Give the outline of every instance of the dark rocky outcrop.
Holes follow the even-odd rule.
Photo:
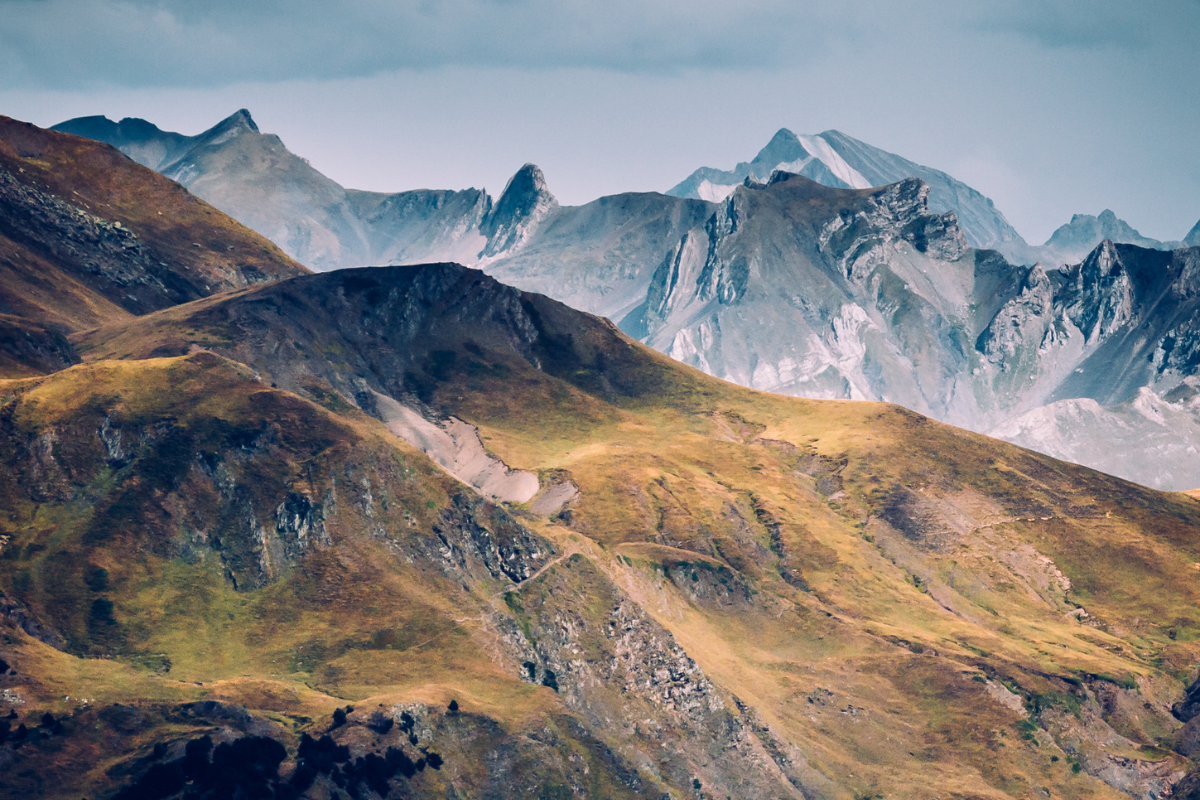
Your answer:
[[[98,217],[49,193],[19,182],[12,173],[0,169],[0,234],[63,268],[69,274],[131,313],[140,314],[196,299],[209,293],[204,286],[171,268],[143,240],[122,224]]]

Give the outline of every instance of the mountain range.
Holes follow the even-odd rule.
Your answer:
[[[1078,262],[1105,239],[1157,249],[1174,249],[1182,242],[1161,242],[1145,237],[1107,209],[1097,217],[1079,214],[1060,228],[1041,246],[1031,246],[1015,231],[988,197],[949,175],[872,146],[833,129],[815,136],[797,135],[785,128],[778,131],[769,143],[749,162],[739,162],[731,171],[702,167],[670,190],[668,194],[722,201],[746,179],[764,183],[775,170],[802,175],[829,187],[862,189],[900,182],[908,178],[918,178],[930,186],[929,207],[938,214],[953,210],[971,247],[996,250],[1013,263],[1028,265],[1038,262],[1051,267]]]
[[[116,123],[102,116],[74,118],[52,128],[114,145],[133,159],[177,181],[278,244],[296,259],[318,270],[443,258],[473,265],[520,249],[517,240],[502,243],[489,240],[500,221],[485,222],[494,200],[483,190],[417,190],[387,194],[342,188],[286,149],[277,136],[260,133],[249,112],[243,108],[200,135],[189,136],[161,130],[146,120],[128,118]],[[764,183],[775,170],[799,174],[829,187],[863,189],[919,178],[930,187],[929,204],[934,213],[954,212],[971,247],[997,250],[1014,264],[1058,266],[1079,261],[1105,239],[1157,249],[1173,249],[1192,240],[1163,242],[1145,237],[1107,209],[1097,217],[1078,213],[1040,246],[1029,246],[985,195],[941,171],[926,167],[833,130],[807,137],[782,128],[753,159],[726,170],[703,167],[665,193],[671,196],[717,203],[748,179]],[[575,216],[589,217],[592,203],[571,209]],[[545,212],[531,223],[556,216]],[[537,240],[535,223],[528,235]],[[546,250],[563,243],[546,242]]]
[[[1176,418],[1195,418],[1190,401],[1171,402],[1166,396],[1194,373],[1190,326],[1194,252],[1145,238],[1113,214],[1077,215],[1038,249],[1026,245],[988,198],[944,173],[921,166],[834,131],[808,137],[781,130],[754,159],[725,172],[704,167],[667,193],[614,194],[575,208],[558,205],[536,165],[522,167],[497,200],[478,190],[376,194],[343,190],[256,127],[244,109],[196,138],[166,133],[141,120],[76,119],[55,127],[109,142],[180,182],[316,268],[445,259],[477,266],[502,281],[614,320],[626,333],[711,374],[752,388],[809,397],[886,400],[973,430],[990,433],[1159,488],[1184,489],[1200,486],[1200,440],[1129,403],[1144,389]],[[1078,409],[1063,401],[1091,401],[1100,405],[1088,425],[1077,424]],[[1115,437],[1142,443],[1135,458],[1105,444]],[[1181,436],[1177,460],[1149,442]],[[1130,437],[1133,430],[1154,430],[1154,435]]]
[[[309,273],[253,232],[109,147],[4,121],[1,214],[13,254],[67,253],[35,283],[48,310],[96,296],[130,304],[59,335],[74,364],[49,363],[35,352],[12,351],[0,385],[0,795],[27,798],[658,798],[1189,798],[1200,790],[1200,619],[1196,618],[1200,499],[1161,492],[938,422],[895,404],[805,399],[755,391],[709,376],[636,341],[607,320],[448,262]],[[836,257],[815,303],[874,284],[893,303],[927,266],[972,266],[966,296],[1001,307],[1057,277],[1027,270],[1012,287],[999,255],[969,248],[952,215],[929,212],[921,180],[850,191],[779,173],[769,184],[739,187],[714,211],[711,278],[698,280],[688,238],[654,275],[641,323],[652,326],[703,299],[693,290],[709,285],[718,301],[759,302],[742,236],[790,213],[805,271]],[[1192,257],[1111,244],[1071,280],[1142,310],[1144,297],[1162,304],[1188,263],[1138,261]],[[230,284],[166,296],[161,291],[222,267]],[[523,203],[494,234],[511,242],[540,206]],[[112,257],[113,241],[154,252],[143,275],[137,256]],[[815,257],[805,249],[809,222],[829,234]],[[1071,289],[1052,291],[1072,321]],[[9,259],[0,277],[27,281]],[[1098,330],[1123,330],[1105,310]],[[538,194],[531,170],[517,192]],[[73,264],[95,265],[85,285]]]

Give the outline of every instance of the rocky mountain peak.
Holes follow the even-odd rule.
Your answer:
[[[799,178],[805,180],[811,180],[796,173],[788,172],[784,170],[775,169],[764,184],[752,180],[749,176],[744,184],[748,187],[757,186],[772,186],[778,183],[786,182],[793,179]]]
[[[1051,259],[1064,263],[1073,263],[1087,254],[1106,239],[1121,243],[1130,243],[1153,248],[1158,247],[1161,243],[1143,236],[1135,229],[1108,208],[1096,216],[1085,214],[1074,214],[1069,223],[1057,228],[1042,248]]]
[[[765,165],[770,168],[782,163],[791,162],[807,158],[810,154],[804,147],[795,133],[786,128],[781,128],[758,154],[752,163],[756,165]]]
[[[1182,243],[1186,246],[1191,247],[1200,246],[1200,221],[1198,221],[1185,237]]]
[[[559,204],[548,190],[544,174],[535,164],[527,163],[516,172],[481,225],[481,232],[489,239],[479,256],[486,258],[513,252],[526,242],[543,218]]]
[[[866,206],[857,210],[844,209],[823,225],[818,237],[821,251],[836,259],[846,277],[853,281],[861,281],[871,274],[877,265],[886,261],[890,242],[907,241],[920,252],[943,261],[955,261],[968,250],[969,245],[959,225],[957,216],[951,211],[940,214],[931,213],[929,207],[930,186],[920,179],[910,178],[874,191],[866,199]]]
[[[497,203],[497,209],[507,204],[514,208],[534,203],[537,196],[542,194],[549,195],[544,174],[537,165],[530,163],[525,163],[513,176],[508,182]]]
[[[701,199],[713,202],[722,200],[750,174],[763,181],[776,169],[800,174],[828,187],[848,189],[865,189],[893,184],[914,176],[928,183],[930,208],[936,213],[953,211],[970,244],[976,247],[997,249],[1009,256],[1017,251],[1023,259],[1029,247],[987,197],[943,172],[913,162],[865,143],[836,130],[828,130],[818,135],[797,134],[782,127],[751,161],[738,162],[730,171],[702,166],[666,193],[674,196]]]
[[[243,108],[235,112],[211,128],[194,138],[197,143],[211,146],[221,144],[234,138],[244,133],[259,133],[258,127],[251,116],[249,111]]]
[[[236,127],[246,128],[253,132],[258,133],[259,129],[252,117],[248,109],[242,108],[232,114],[217,125],[216,128],[221,129],[226,129]]]

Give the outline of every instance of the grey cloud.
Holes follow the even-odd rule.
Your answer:
[[[1150,0],[1146,2],[1129,2],[1125,0],[996,0],[978,8],[978,25],[981,30],[1012,33],[1049,48],[1108,48],[1140,50],[1186,31],[1190,35],[1200,23],[1200,3],[1195,0]]]
[[[942,0],[915,5],[873,0],[835,4],[810,0],[657,0],[368,0],[268,2],[165,0],[0,0],[0,78],[10,85],[68,89],[92,86],[217,86],[249,81],[322,80],[364,76],[403,69],[432,69],[447,66],[546,68],[595,68],[634,73],[669,73],[684,70],[773,70],[811,63],[844,42],[859,49],[883,42],[948,40],[969,31],[1018,34],[1046,46],[1146,43],[1168,33],[1175,15],[1200,9],[1194,0],[1131,4],[1100,0],[1003,0],[979,6]]]
[[[9,80],[25,85],[69,87],[103,83],[134,86],[211,85],[250,80],[321,79],[361,76],[390,70],[462,65],[536,68],[594,67],[637,73],[695,68],[768,68],[813,55],[844,21],[814,6],[809,8],[780,0],[753,0],[743,3],[617,0],[601,3],[572,0],[427,0],[271,3],[134,2],[130,0],[50,0],[11,2],[0,2],[0,67]]]

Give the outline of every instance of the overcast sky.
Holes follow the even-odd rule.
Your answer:
[[[195,134],[241,107],[324,173],[349,187],[379,190],[485,187],[495,193],[526,160],[540,164],[559,201],[572,205],[624,190],[666,190],[701,165],[725,168],[752,157],[780,126],[810,134],[833,128],[951,174],[989,195],[1028,241],[1040,243],[1072,214],[1112,209],[1148,237],[1180,239],[1200,217],[1200,0],[918,2],[803,2],[794,0],[359,0],[352,1],[0,0],[0,112],[46,126],[78,115],[139,116],[171,130]]]

